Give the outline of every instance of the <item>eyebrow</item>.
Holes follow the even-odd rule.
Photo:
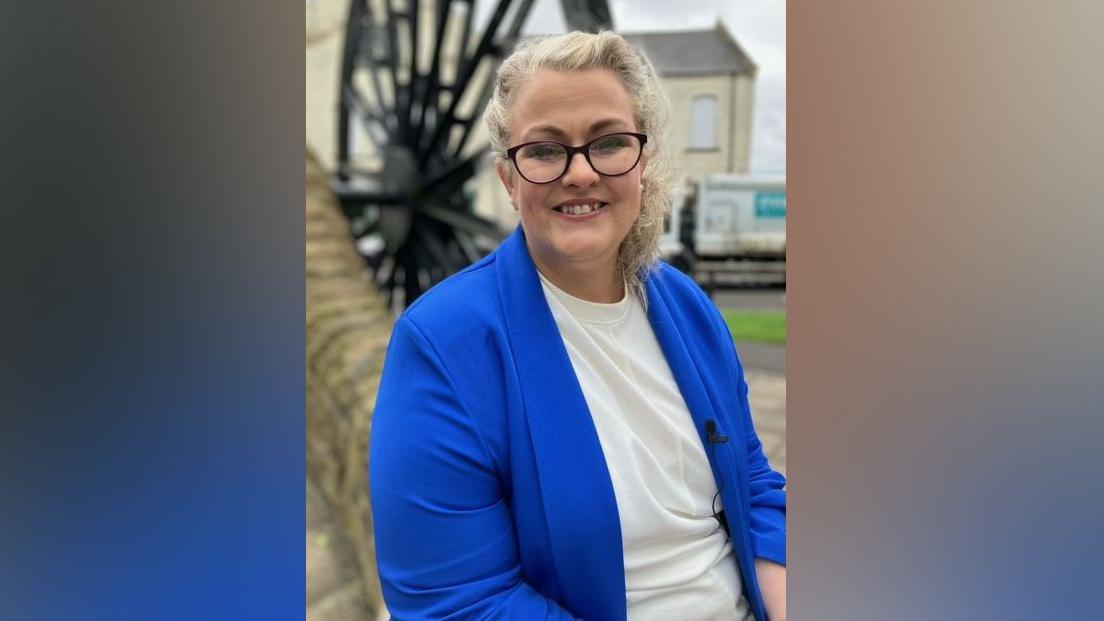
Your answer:
[[[534,134],[546,134],[557,138],[566,140],[568,136],[564,131],[557,127],[552,125],[538,125],[531,128],[523,134],[523,140],[531,140]],[[623,119],[611,117],[597,121],[590,126],[589,131],[591,135],[614,126],[625,126]]]

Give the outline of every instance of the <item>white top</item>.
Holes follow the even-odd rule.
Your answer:
[[[597,431],[615,491],[622,533],[629,621],[688,619],[714,621],[744,619],[748,611],[732,547],[714,516],[711,503],[717,490],[704,449],[687,408],[641,304],[635,295],[626,295],[619,303],[607,304],[589,302],[564,293],[541,275],[543,290],[562,337]]]

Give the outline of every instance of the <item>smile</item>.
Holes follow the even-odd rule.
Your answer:
[[[553,208],[553,210],[565,215],[577,217],[585,216],[593,214],[607,207],[609,203],[599,202],[592,203],[568,205],[560,205]]]

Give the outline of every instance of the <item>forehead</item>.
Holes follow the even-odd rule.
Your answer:
[[[520,89],[511,110],[511,135],[515,141],[560,137],[574,141],[581,140],[596,131],[635,130],[632,99],[614,72],[604,69],[589,69],[566,72],[542,70],[533,75]]]

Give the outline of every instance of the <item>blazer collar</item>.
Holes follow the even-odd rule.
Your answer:
[[[554,318],[548,305],[520,226],[496,251],[498,283],[505,314],[505,323],[519,379],[549,532],[558,585],[564,602],[576,615],[590,619],[625,619],[626,613],[623,553],[620,524],[612,483],[594,424]]]

